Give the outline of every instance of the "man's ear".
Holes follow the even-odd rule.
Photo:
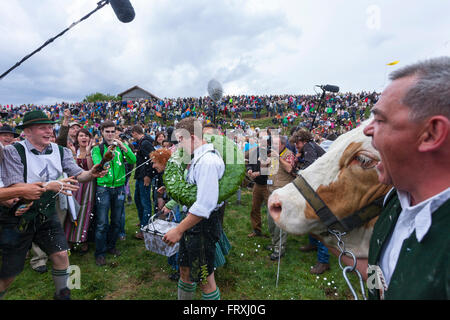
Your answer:
[[[447,117],[439,115],[440,116],[434,116],[427,120],[425,124],[422,132],[419,138],[419,144],[418,148],[419,152],[430,152],[438,150],[445,142],[449,137],[450,120]]]

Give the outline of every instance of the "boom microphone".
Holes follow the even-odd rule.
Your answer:
[[[109,0],[109,2],[115,13],[117,17],[121,22],[126,23],[130,22],[134,19],[135,15],[135,12],[129,0]]]
[[[316,85],[322,89],[322,90],[336,93],[339,92],[339,88],[338,86],[330,85]]]
[[[213,79],[209,81],[208,86],[208,91],[209,95],[215,103],[216,103],[221,100],[223,94],[223,90],[221,85],[217,80]]]

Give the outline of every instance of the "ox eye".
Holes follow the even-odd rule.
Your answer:
[[[376,166],[376,161],[373,159],[364,155],[360,154],[355,157],[355,158],[360,164],[363,169],[370,169]]]

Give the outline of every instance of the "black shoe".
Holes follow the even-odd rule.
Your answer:
[[[71,300],[71,295],[70,297],[71,292],[70,289],[68,289],[67,287],[60,290],[59,294],[56,294],[55,292],[54,299],[55,300]]]
[[[104,256],[99,256],[94,260],[96,260],[96,264],[97,266],[101,266],[106,265],[106,260]]]
[[[108,250],[108,253],[113,255],[116,256],[120,256],[121,254],[121,253],[117,248],[113,248],[113,249]]]
[[[280,257],[280,254],[277,252],[273,252],[270,256],[270,260],[275,261],[284,256],[284,254],[283,252]]]
[[[41,274],[43,274],[47,272],[48,270],[46,265],[42,265],[44,266],[38,266],[40,267],[33,268],[33,270]]]

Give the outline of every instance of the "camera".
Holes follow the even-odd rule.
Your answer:
[[[119,133],[119,138],[124,141],[127,141],[133,138],[127,134],[123,133],[121,133],[120,135]]]
[[[70,108],[71,114],[76,116],[78,115],[80,110],[77,108]]]

